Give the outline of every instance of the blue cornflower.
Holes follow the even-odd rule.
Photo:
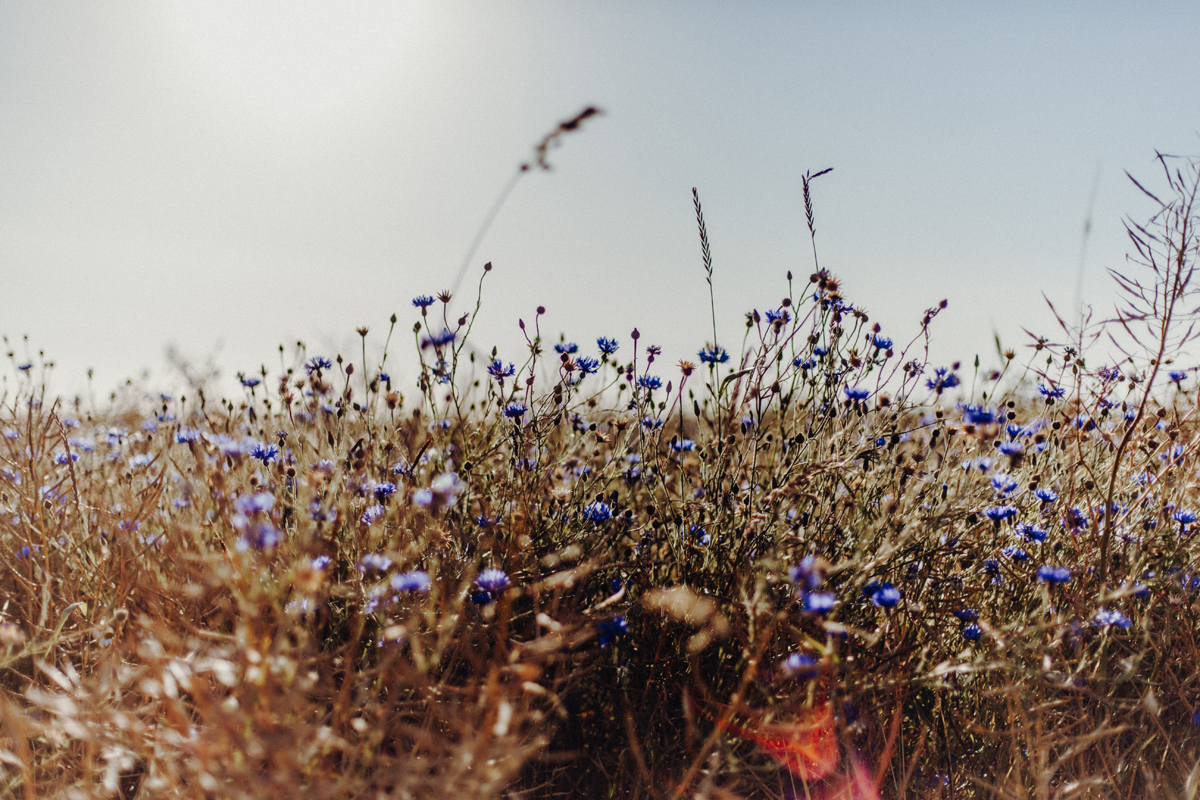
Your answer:
[[[1022,444],[1016,441],[1001,442],[997,448],[1004,455],[1012,457],[1021,455],[1024,451]]]
[[[1195,512],[1186,509],[1182,509],[1175,512],[1172,516],[1173,519],[1185,526],[1197,522],[1197,516]]]
[[[1112,626],[1116,626],[1124,630],[1129,629],[1132,624],[1131,620],[1124,614],[1120,611],[1115,609],[1109,610],[1102,607],[1097,609],[1093,619],[1095,625],[1105,627]]]
[[[1056,567],[1047,564],[1039,568],[1037,572],[1038,579],[1049,583],[1064,583],[1070,580],[1071,576],[1070,570],[1065,567]]]
[[[870,390],[865,388],[846,386],[844,391],[848,399],[854,402],[860,402],[868,398],[870,394]]]
[[[239,379],[242,385],[247,388],[253,388],[259,385],[261,381],[257,378],[249,378],[242,376]]]
[[[557,353],[570,355],[578,352],[578,345],[574,343],[559,342],[554,345],[554,349]]]
[[[828,350],[826,347],[820,346],[816,346],[813,350],[813,355],[817,358],[821,358],[828,354]]]
[[[1066,510],[1066,515],[1063,520],[1064,525],[1073,528],[1081,528],[1085,526],[1088,521],[1082,509],[1075,507],[1071,507]]]
[[[442,347],[455,341],[457,335],[448,329],[443,330],[431,336],[422,337],[421,342],[421,349],[432,347],[436,349]]]
[[[789,576],[791,580],[797,587],[799,592],[803,594],[814,591],[820,587],[822,582],[821,570],[816,558],[812,554],[803,558],[799,564],[789,570]]]
[[[793,362],[793,366],[794,366],[802,370],[806,370],[814,368],[817,362],[814,358],[805,358],[802,356],[798,356]]]
[[[994,522],[1001,522],[1010,519],[1017,514],[1018,509],[1013,506],[991,506],[984,510],[984,515],[990,520]]]
[[[876,335],[872,337],[872,344],[876,349],[889,350],[893,348],[893,342],[890,338],[883,336]]]
[[[991,483],[996,493],[1002,496],[1006,496],[1012,492],[1018,487],[1018,483],[1015,479],[1008,475],[1003,473],[997,473],[992,478]]]
[[[318,356],[309,359],[305,366],[306,373],[310,375],[316,371],[332,369],[332,363],[326,358]]]
[[[235,542],[235,548],[240,552],[247,552],[252,548],[267,549],[275,547],[282,538],[282,533],[268,521],[261,521],[255,525]]]
[[[503,570],[492,568],[481,572],[477,578],[476,583],[479,587],[493,596],[502,592],[512,584],[509,577]]]
[[[361,516],[361,521],[368,526],[371,525],[386,514],[386,508],[382,505],[376,504],[366,508]]]
[[[374,494],[376,498],[380,503],[384,502],[394,494],[397,488],[394,483],[388,482],[380,482],[375,485],[374,490]]]
[[[977,612],[971,608],[964,608],[951,612],[953,616],[954,616],[962,622],[974,622],[978,620]]]
[[[662,384],[661,378],[649,375],[643,375],[637,379],[637,385],[651,391],[661,388]]]
[[[662,428],[664,421],[660,418],[652,418],[648,416],[643,418],[641,425],[648,430],[656,430]]]
[[[585,356],[581,356],[576,359],[575,363],[583,375],[588,375],[597,372],[599,365],[599,361],[593,357]]]
[[[836,597],[833,593],[811,592],[804,595],[802,604],[805,611],[823,616],[833,609],[836,603]]]
[[[1046,531],[1029,524],[1020,524],[1015,527],[1016,532],[1027,540],[1039,543],[1044,542],[1048,535]]]
[[[274,496],[268,492],[261,492],[250,495],[245,495],[236,499],[234,503],[235,509],[240,513],[248,517],[258,513],[264,513],[270,510],[274,506],[275,500]]]
[[[601,647],[606,647],[614,641],[618,637],[628,633],[628,626],[624,615],[610,620],[603,621],[597,624],[597,630],[599,634],[599,643]]]
[[[990,557],[983,562],[984,573],[992,578],[992,582],[997,584],[1002,583],[1002,578],[999,560]]]
[[[1028,561],[1030,557],[1028,553],[1019,547],[1014,545],[1003,547],[1001,553],[1007,557],[1019,563]]]
[[[900,591],[891,584],[886,582],[880,584],[878,588],[869,595],[871,602],[878,607],[888,609],[894,608],[899,602],[902,596]]]
[[[178,443],[188,443],[197,441],[200,435],[198,430],[182,427],[175,433],[175,441]]]
[[[612,516],[611,509],[607,503],[601,501],[597,501],[588,505],[583,512],[583,516],[587,521],[598,524],[608,521]]]
[[[694,440],[688,439],[675,439],[670,444],[670,448],[676,452],[689,452],[695,450],[695,444]]]
[[[1169,374],[1169,380],[1177,384],[1187,379],[1187,373],[1182,371],[1171,371]]]
[[[434,302],[434,298],[426,295],[422,295],[417,297],[413,298],[412,303],[414,307],[424,309],[433,304]]]
[[[1147,599],[1150,595],[1149,588],[1143,584],[1135,582],[1133,585],[1133,597],[1140,599]],[[1122,584],[1123,587],[1129,584],[1126,582]]]
[[[967,404],[962,407],[963,418],[967,423],[978,425],[989,425],[997,421],[997,416],[995,412],[984,407],[972,404]]]
[[[18,365],[18,369],[26,372],[30,371],[33,365],[31,362],[26,362]]]
[[[503,382],[504,378],[515,376],[515,366],[510,362],[506,367],[501,360],[493,360],[491,364],[487,367],[488,374],[499,382]]]
[[[982,631],[979,625],[974,623],[972,623],[965,626],[962,631],[962,636],[969,641],[978,641],[981,637]]]
[[[1037,386],[1037,390],[1043,397],[1055,399],[1064,397],[1065,392],[1062,387],[1054,386],[1047,386],[1046,384],[1039,382]]]
[[[940,395],[945,390],[958,386],[960,382],[958,377],[950,368],[940,367],[935,369],[933,377],[927,379],[926,383],[927,387]]]
[[[511,419],[520,419],[528,410],[527,406],[518,402],[513,402],[504,407],[503,415]]]
[[[604,337],[599,337],[596,341],[600,352],[604,355],[611,355],[619,349],[619,342],[615,339]]]
[[[269,464],[276,460],[280,453],[279,447],[274,444],[257,442],[253,446],[250,451],[250,455],[264,464]]]
[[[810,680],[817,677],[819,673],[817,659],[813,656],[796,653],[792,653],[783,661],[782,668],[790,676],[800,680]]]
[[[690,524],[688,528],[688,532],[692,539],[702,546],[706,546],[710,543],[711,539],[705,528],[695,524]]]
[[[429,591],[431,584],[430,577],[425,571],[415,570],[404,573],[399,573],[393,576],[390,581],[392,588],[398,592],[424,593]]]
[[[361,558],[355,568],[364,573],[377,571],[384,572],[392,566],[393,562],[389,557],[377,554],[367,554]]]
[[[1172,461],[1177,465],[1182,465],[1184,456],[1186,452],[1186,448],[1182,445],[1175,445],[1169,449],[1166,453],[1159,454],[1159,458],[1164,461],[1168,460]]]
[[[788,311],[784,309],[777,311],[769,310],[765,312],[766,320],[768,324],[773,324],[777,323],[781,324],[785,324],[790,321],[790,315]]]
[[[1039,488],[1034,490],[1034,494],[1038,499],[1047,504],[1055,502],[1058,498],[1058,494],[1050,488]]]
[[[729,356],[725,349],[714,345],[706,345],[698,354],[701,363],[716,364],[726,363],[729,359]]]

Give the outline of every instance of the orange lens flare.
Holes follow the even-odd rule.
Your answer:
[[[759,746],[765,754],[792,773],[806,782],[817,781],[829,776],[836,768],[839,760],[839,747],[830,704],[824,703],[820,707],[804,710],[796,721],[764,723],[756,730],[717,719],[718,725],[723,729]]]

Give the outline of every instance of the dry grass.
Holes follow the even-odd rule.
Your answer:
[[[1175,371],[1190,286],[1177,278],[1196,256],[1191,208],[1137,228],[1163,267],[1135,286],[1158,287],[1174,309],[1108,325],[1149,324],[1157,344],[1112,367],[1090,363],[1087,332],[1070,328],[1064,345],[1039,339],[1025,365],[1011,353],[998,370],[935,369],[924,356],[935,305],[907,347],[893,346],[822,270],[768,311],[748,313],[744,342],[727,362],[714,341],[697,365],[664,366],[635,332],[610,353],[560,344],[550,353],[534,319],[521,366],[479,356],[467,334],[474,315],[449,316],[449,295],[422,305],[414,333],[423,368],[408,397],[366,356],[326,362],[298,350],[291,368],[247,383],[243,398],[119,398],[103,409],[49,399],[23,369],[0,410],[0,625],[0,796],[21,798],[734,797],[1195,797],[1200,763],[1197,621],[1200,441],[1195,371]],[[1165,203],[1178,211],[1197,175],[1188,164]]]

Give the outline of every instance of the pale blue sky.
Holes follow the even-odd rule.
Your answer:
[[[553,154],[554,172],[526,176],[497,220],[475,260],[495,263],[475,341],[517,359],[517,320],[546,305],[545,332],[586,343],[637,327],[672,360],[691,355],[712,334],[689,190],[699,186],[713,247],[720,331],[725,345],[740,341],[742,314],[778,303],[788,268],[805,278],[813,267],[800,194],[801,173],[833,166],[814,186],[821,263],[842,277],[848,298],[865,307],[897,341],[913,334],[923,309],[944,297],[951,305],[935,326],[935,360],[989,358],[993,329],[1009,344],[1024,344],[1022,326],[1052,333],[1041,292],[1068,309],[1074,300],[1083,221],[1098,170],[1099,184],[1084,274],[1084,298],[1106,311],[1112,296],[1102,268],[1123,264],[1122,214],[1147,211],[1122,171],[1154,179],[1154,151],[1200,153],[1200,3],[1041,3],[454,3],[4,3],[0,9],[0,330],[57,360],[56,386],[70,391],[93,366],[102,390],[146,368],[167,381],[163,351],[170,342],[198,357],[221,341],[225,374],[278,364],[277,344],[304,338],[314,353],[355,352],[359,325],[381,335],[393,310],[405,331],[418,319],[410,298],[448,287],[483,215],[516,166],[555,122],[592,103],[607,111]]]

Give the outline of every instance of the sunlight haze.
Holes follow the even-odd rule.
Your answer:
[[[179,384],[164,355],[169,345],[197,361],[214,354],[223,374],[279,368],[278,345],[306,341],[310,354],[354,354],[361,325],[377,350],[396,312],[399,384],[409,386],[413,296],[448,289],[477,230],[505,183],[553,125],[592,103],[605,111],[551,152],[552,172],[532,171],[521,180],[483,241],[454,309],[468,310],[483,262],[493,262],[473,342],[510,360],[522,359],[518,321],[545,305],[542,332],[593,348],[597,335],[627,339],[633,326],[664,349],[664,377],[712,337],[691,194],[698,187],[712,243],[719,336],[731,352],[739,347],[745,311],[776,307],[792,269],[800,287],[814,267],[800,188],[806,170],[835,169],[813,183],[819,258],[843,283],[846,295],[899,343],[916,334],[922,311],[945,297],[950,306],[935,322],[933,360],[996,363],[994,333],[1009,347],[1027,344],[1024,328],[1055,335],[1042,293],[1068,314],[1074,306],[1089,202],[1095,188],[1092,231],[1083,262],[1082,299],[1104,316],[1114,296],[1104,268],[1124,265],[1123,214],[1139,219],[1149,210],[1123,172],[1155,185],[1155,150],[1194,155],[1200,148],[1200,61],[1194,56],[1200,6],[1190,3],[957,4],[809,3],[43,3],[0,6],[0,325],[21,361],[42,351],[57,363],[51,385],[76,392],[92,367],[98,393],[148,370],[155,388]]]

